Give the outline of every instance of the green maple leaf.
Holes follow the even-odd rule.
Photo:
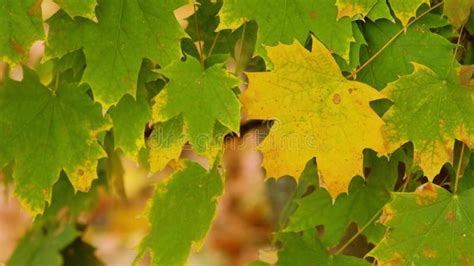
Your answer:
[[[389,160],[386,156],[377,157],[376,153],[368,150],[364,152],[364,167],[368,173],[366,178],[357,176],[352,179],[349,186],[348,195],[339,196],[334,203],[325,189],[318,187],[317,175],[315,165],[308,163],[300,178],[298,187],[285,215],[289,216],[288,226],[282,231],[287,232],[297,232],[307,230],[318,225],[324,225],[324,235],[321,239],[321,243],[328,248],[339,242],[350,222],[355,222],[359,228],[364,228],[363,234],[373,243],[377,243],[382,238],[386,228],[375,221],[381,213],[382,208],[390,199],[390,192],[394,189],[398,174],[398,165],[406,160],[406,153],[402,148],[393,153]],[[317,180],[310,183],[317,188],[311,194],[307,195],[308,180]]]
[[[185,265],[192,246],[198,249],[201,247],[203,240],[207,234],[216,211],[217,199],[223,192],[223,181],[216,166],[209,172],[196,163],[189,161],[183,161],[183,168],[173,175],[166,181],[158,183],[155,189],[148,215],[151,226],[151,231],[143,240],[140,245],[137,261],[141,258],[146,251],[151,251],[152,257],[152,265]]]
[[[351,21],[348,17],[337,20],[337,8],[335,5],[335,0],[321,0],[317,1],[307,0],[297,0],[293,1],[279,0],[264,0],[260,1],[248,0],[226,0],[219,14],[221,20],[218,29],[236,29],[245,21],[256,20],[259,27],[258,32],[256,48],[258,54],[264,56],[267,62],[268,60],[263,45],[270,46],[275,46],[280,42],[284,44],[291,44],[295,39],[304,44],[308,38],[310,31],[314,33],[328,48],[348,62],[349,62],[350,44],[355,41],[352,32]]]
[[[285,232],[294,232],[305,231],[319,225],[323,225],[325,233],[322,242],[326,246],[330,247],[337,243],[343,235],[349,223],[347,216],[348,208],[347,194],[340,194],[333,203],[331,195],[324,189],[319,186],[319,179],[314,159],[308,161],[303,172],[299,178],[298,186],[291,199],[285,213],[281,214],[285,216],[282,222],[287,223],[287,227],[282,230]],[[315,188],[311,194],[306,195],[309,186],[314,186]]]
[[[145,146],[145,136],[144,131],[147,124],[151,118],[151,109],[147,87],[148,84],[159,79],[159,74],[153,71],[154,66],[150,61],[145,61],[142,66],[138,79],[138,85],[136,99],[129,95],[125,95],[116,106],[112,106],[108,111],[114,124],[113,131],[114,149],[121,149],[125,154],[134,158],[138,156],[140,149]]]
[[[215,133],[215,126],[217,122],[229,130],[238,133],[240,126],[240,103],[237,98],[232,89],[238,86],[240,82],[236,77],[232,76],[223,68],[221,64],[217,64],[205,70],[202,69],[198,61],[192,57],[188,57],[186,61],[173,63],[158,71],[171,80],[165,87],[154,99],[152,120],[154,123],[167,121],[182,114],[182,116],[189,141],[197,152],[203,154],[207,153],[211,148]]]
[[[367,15],[367,16],[370,20],[375,21],[379,19],[386,19],[391,21],[394,22],[394,20],[390,12],[390,9],[387,4],[387,0],[378,0]]]
[[[102,116],[102,109],[99,104],[94,104],[86,92],[87,86],[77,87],[77,84],[59,84],[58,88],[50,89],[43,86],[32,71],[24,67],[24,79],[20,82],[8,80],[0,88],[0,165],[4,165],[11,161],[15,160],[15,169],[13,176],[15,183],[15,193],[19,198],[23,206],[33,214],[42,213],[46,201],[50,202],[51,198],[52,185],[57,181],[61,170],[65,171],[76,190],[87,191],[92,181],[97,178],[96,169],[98,158],[104,157],[105,153],[96,140],[96,134],[109,128],[109,122]]]
[[[180,58],[181,54],[180,45],[180,39],[186,35],[174,16],[173,10],[188,1],[184,0],[155,1],[151,0],[122,0],[120,1],[100,1],[96,11],[98,23],[79,17],[73,20],[63,12],[59,12],[48,20],[50,27],[46,52],[47,58],[60,57],[72,51],[83,48],[87,63],[82,81],[88,83],[94,92],[95,99],[100,102],[106,107],[117,103],[123,95],[128,94],[135,96],[138,75],[143,58],[147,58],[163,66],[168,64],[172,61]]]
[[[459,182],[459,186],[458,191],[461,192],[469,189],[474,188],[474,152],[470,157],[469,163],[466,168],[462,176],[460,177]]]
[[[462,86],[454,80],[440,76],[427,67],[413,63],[415,69],[412,74],[400,77],[397,81],[389,84],[383,91],[395,104],[382,116],[386,123],[383,129],[386,141],[390,148],[398,147],[399,145],[408,141],[412,141],[414,145],[414,162],[420,166],[429,178],[433,178],[439,171],[444,163],[451,160],[454,143],[456,138],[471,146],[474,141],[474,110],[473,93],[467,88]]]
[[[291,233],[287,233],[279,234],[278,237],[282,245],[282,247],[278,254],[278,261],[276,265],[281,266],[306,265],[326,265],[328,266],[335,265],[367,266],[371,264],[363,259],[355,257],[340,255],[331,255],[317,237],[316,229],[306,230],[303,234]]]
[[[384,224],[388,226],[390,230],[385,237],[368,255],[376,258],[379,265],[472,265],[474,261],[474,250],[471,246],[474,242],[474,209],[472,203],[474,199],[474,188],[458,194],[452,194],[442,188],[428,182],[413,193],[393,193],[393,201],[385,206],[385,213]]]
[[[278,213],[278,230],[284,229],[288,224],[289,219],[298,207],[297,200],[303,198],[309,190],[311,188],[315,187],[319,187],[319,177],[317,172],[316,163],[316,159],[314,158],[308,161],[299,179],[296,187],[289,196],[284,207]],[[280,182],[284,182],[287,183],[288,181],[284,179],[268,179],[266,182],[269,188],[268,193],[272,195],[279,193],[273,191],[274,187],[278,192]]]
[[[41,1],[33,0],[25,0],[21,1],[13,0],[0,0],[0,59],[10,63],[15,63],[27,57],[32,43],[43,38],[43,25],[41,13]]]
[[[73,17],[80,16],[88,18],[94,20],[96,20],[95,9],[97,5],[97,0],[54,0],[69,16]]]
[[[60,251],[74,241],[80,234],[71,224],[67,224],[60,226],[53,226],[48,224],[43,227],[41,223],[35,225],[20,241],[13,254],[7,262],[7,266],[29,265],[32,266],[42,266],[46,265],[51,266],[58,266],[63,265],[63,260]]]
[[[364,36],[356,22],[352,23],[353,34],[356,42],[352,42],[350,46],[349,62],[345,61],[345,60],[338,56],[334,56],[336,61],[340,67],[342,71],[350,72],[356,69],[360,64],[360,51],[362,46],[367,45],[367,43],[365,40]]]
[[[153,71],[153,64],[148,61],[143,64],[138,79],[138,83],[137,94],[135,99],[130,95],[125,95],[116,106],[112,106],[108,112],[110,115],[114,124],[113,131],[115,149],[119,148],[127,155],[136,158],[141,148],[144,147],[145,143],[144,129],[151,118],[151,107],[148,98],[149,98],[146,86],[148,82],[152,82],[158,79],[160,75]]]
[[[136,158],[140,149],[144,146],[145,142],[144,135],[144,129],[151,116],[151,109],[148,102],[142,97],[135,99],[130,95],[125,95],[119,102],[117,105],[110,108],[109,113],[113,121],[114,143],[116,148],[120,148],[126,155]]]
[[[364,69],[357,76],[358,80],[362,81],[380,90],[385,87],[387,83],[395,81],[399,76],[408,74],[413,71],[413,66],[410,62],[416,62],[427,66],[440,75],[444,75],[452,69],[453,65],[453,60],[452,49],[456,46],[441,36],[430,31],[430,28],[435,28],[447,25],[445,20],[439,16],[428,14],[412,25],[385,49]],[[375,23],[370,22],[366,22],[363,27],[363,33],[369,46],[362,48],[361,58],[365,61],[379,51],[402,27],[399,23],[395,24],[385,20],[380,20]],[[456,62],[453,66],[457,66]]]
[[[364,228],[363,234],[366,236],[368,241],[374,243],[378,243],[383,236],[386,228],[377,222],[377,217],[380,216],[382,208],[390,199],[390,193],[394,190],[398,175],[398,168],[400,163],[404,162],[406,155],[402,149],[398,149],[388,158],[384,156],[378,157],[374,151],[364,151],[364,158],[365,162],[364,167],[368,173],[365,178],[357,176],[352,179],[349,188],[347,202],[348,200],[347,216],[351,222],[355,222],[358,225],[359,229]]]
[[[54,184],[51,203],[45,208],[44,212],[40,217],[36,217],[36,221],[54,221],[61,214],[63,217],[66,209],[68,216],[74,218],[78,217],[81,213],[93,210],[98,198],[98,183],[94,182],[91,187],[91,188],[87,193],[83,192],[76,192],[70,181],[68,179],[66,175],[62,174],[59,180]]]
[[[328,191],[322,188],[317,188],[313,193],[303,198],[295,200],[295,203],[299,206],[296,210],[290,217],[288,225],[285,230],[287,232],[294,232],[303,231],[318,225],[323,225],[325,233],[322,241],[326,247],[331,247],[338,243],[344,234],[346,228],[349,224],[349,220],[347,216],[349,204],[348,206],[347,194],[340,194],[336,199],[334,203],[331,196]]]

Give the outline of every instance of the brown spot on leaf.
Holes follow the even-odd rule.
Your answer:
[[[348,90],[351,95],[352,93],[353,92],[359,90],[356,88],[349,88]]]
[[[41,8],[42,0],[36,0],[34,5],[29,9],[28,14],[30,16],[34,16],[41,15]]]
[[[392,257],[388,259],[388,260],[386,264],[381,262],[380,264],[387,265],[394,265],[392,266],[400,265],[404,265],[404,260],[402,255],[398,253],[394,253]]]
[[[424,248],[422,252],[425,257],[429,258],[433,258],[437,256],[437,252],[434,250],[430,248]]]
[[[18,54],[23,55],[25,54],[25,50],[16,40],[12,39],[10,42],[10,45]]]
[[[454,211],[449,211],[446,215],[446,219],[451,222],[456,222],[456,218],[454,213],[452,212]]]
[[[332,98],[333,103],[337,105],[338,104],[342,101],[340,100],[342,100],[340,95],[338,94],[334,94],[333,99]]]
[[[79,176],[83,176],[85,173],[84,169],[80,168],[78,169],[77,170],[77,175]]]
[[[416,194],[417,192],[417,197],[416,201],[418,205],[424,206],[425,205],[429,205],[436,201],[437,197],[438,197],[438,193],[432,183],[427,183],[421,187],[417,189]]]
[[[309,14],[310,18],[315,19],[318,15],[316,11],[313,10],[309,12]]]

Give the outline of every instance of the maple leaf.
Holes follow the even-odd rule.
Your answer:
[[[379,265],[472,265],[474,261],[474,250],[471,245],[474,241],[474,209],[471,204],[474,200],[474,188],[458,194],[452,194],[441,187],[428,182],[413,193],[393,193],[393,201],[384,207],[385,216],[383,223],[391,228],[385,237],[368,255],[376,258]]]
[[[313,158],[307,162],[304,170],[298,180],[297,186],[287,203],[279,218],[280,224],[279,232],[298,232],[310,230],[318,226],[324,226],[324,235],[320,237],[321,244],[328,248],[338,244],[344,233],[346,228],[349,224],[349,220],[347,215],[349,207],[346,194],[342,194],[333,201],[330,195],[326,189],[320,187],[316,164],[316,160]],[[275,182],[285,182],[285,179],[280,179]]]
[[[148,213],[151,229],[150,233],[144,238],[139,247],[139,253],[136,260],[137,262],[143,256],[146,251],[150,250],[152,254],[152,265],[185,265],[192,246],[199,250],[214,218],[217,204],[217,198],[223,193],[223,182],[216,165],[209,172],[195,162],[185,160],[183,163],[183,168],[163,182],[157,183]],[[175,236],[179,234],[178,238]]]
[[[276,125],[272,129],[266,139],[259,145],[264,157],[263,165],[267,172],[267,176],[279,177],[284,175],[299,176],[308,160],[316,155],[320,174],[333,196],[346,190],[351,177],[362,173],[363,149],[368,148],[384,152],[383,141],[380,129],[384,123],[369,106],[370,101],[384,97],[372,87],[359,82],[346,80],[328,50],[314,37],[312,52],[307,51],[302,45],[295,41],[292,45],[281,45],[268,49],[268,53],[275,66],[273,72],[263,73],[247,73],[250,85],[241,98],[248,119],[276,120]]]
[[[277,266],[309,265],[340,265],[363,266],[368,266],[371,264],[364,259],[351,256],[329,254],[329,252],[317,237],[317,233],[315,229],[305,231],[303,234],[289,233],[278,234],[278,239],[281,243],[282,247],[278,253],[278,259]]]
[[[367,16],[370,20],[375,21],[379,19],[386,19],[391,21],[394,22],[394,20],[390,12],[391,12],[390,9],[387,4],[387,0],[378,0],[367,15]]]
[[[469,189],[474,188],[474,153],[471,152],[471,157],[470,155],[469,163],[466,168],[461,177],[460,175],[459,181],[458,192],[462,192]],[[451,182],[453,183],[456,181],[454,180]]]
[[[139,155],[139,151],[145,146],[145,137],[144,130],[147,124],[151,119],[151,106],[149,102],[149,97],[147,90],[147,85],[158,80],[160,78],[159,74],[154,71],[155,65],[148,60],[145,60],[140,71],[138,78],[137,94],[135,99],[130,95],[124,95],[116,106],[112,106],[108,111],[113,121],[113,141],[114,149],[121,149],[125,154],[135,158]],[[162,88],[160,84],[158,89]]]
[[[198,153],[203,154],[207,153],[211,147],[216,123],[220,124],[232,131],[238,133],[240,128],[240,103],[237,98],[232,89],[238,86],[240,82],[237,78],[231,75],[223,68],[221,64],[216,64],[205,70],[202,70],[199,61],[192,57],[188,57],[186,61],[181,61],[175,62],[158,71],[171,80],[165,87],[154,99],[155,103],[152,108],[152,120],[154,123],[167,121],[177,116],[182,115],[188,138],[193,147]]]
[[[438,15],[428,14],[422,18],[408,28],[407,31],[399,36],[387,47],[365,68],[357,75],[357,79],[374,87],[381,90],[390,82],[397,80],[399,76],[408,74],[413,71],[413,66],[410,62],[416,62],[427,66],[440,75],[447,73],[453,68],[453,55],[452,50],[456,46],[443,37],[430,31],[431,28],[435,28],[442,27],[447,25],[447,21]],[[388,41],[403,28],[400,23],[395,24],[385,20],[380,20],[375,23],[371,22],[366,22],[363,27],[363,32],[368,45],[361,50],[361,57],[362,61],[366,61],[381,49]],[[457,61],[454,65],[457,66]]]
[[[86,192],[75,191],[73,186],[65,174],[61,174],[59,180],[55,183],[53,187],[51,204],[47,206],[41,216],[37,216],[35,219],[35,223],[53,221],[59,216],[64,217],[65,210],[67,210],[67,217],[75,218],[85,212],[93,210],[98,198],[99,182],[93,182],[90,190]]]
[[[80,16],[88,18],[92,20],[96,20],[95,9],[97,5],[97,0],[54,0],[69,16],[73,17]]]
[[[135,96],[138,74],[143,58],[147,58],[163,66],[181,57],[180,40],[186,35],[174,16],[173,10],[188,1],[183,0],[164,1],[142,0],[122,0],[120,1],[100,1],[96,11],[98,23],[81,17],[72,19],[63,12],[59,12],[48,20],[50,27],[47,43],[46,58],[60,57],[72,51],[83,48],[87,64],[82,80],[90,85],[94,93],[95,99],[103,104],[106,108],[117,103],[123,95],[128,94]]]
[[[258,27],[258,32],[256,50],[258,54],[268,59],[265,55],[265,51],[263,45],[270,46],[276,45],[280,42],[286,44],[291,44],[295,38],[302,43],[306,42],[309,33],[312,32],[330,49],[340,56],[349,63],[350,44],[355,41],[352,35],[351,20],[347,18],[336,19],[337,15],[337,9],[335,5],[335,0],[321,0],[317,1],[307,0],[296,0],[292,1],[280,0],[263,0],[259,1],[249,0],[225,0],[219,15],[221,20],[218,29],[236,29],[245,21],[256,20]]]
[[[51,202],[52,185],[57,181],[61,170],[65,171],[76,190],[87,191],[92,181],[97,178],[96,168],[98,158],[105,157],[105,153],[96,140],[96,134],[109,128],[110,124],[102,115],[102,109],[99,104],[94,104],[86,93],[87,87],[77,87],[77,84],[61,84],[56,88],[50,89],[42,85],[32,70],[24,69],[24,78],[21,82],[6,80],[4,85],[0,87],[0,165],[4,165],[9,162],[15,160],[15,169],[13,175],[15,183],[15,193],[19,198],[23,206],[33,214],[42,213],[46,202]]]
[[[345,60],[338,56],[334,56],[335,59],[338,64],[341,68],[342,71],[350,72],[356,69],[360,64],[360,53],[361,47],[367,45],[364,36],[356,22],[352,23],[353,34],[356,42],[352,42],[350,46],[349,62],[346,62]]]
[[[384,131],[385,138],[390,148],[394,148],[407,141],[412,141],[414,145],[414,162],[420,166],[429,178],[433,178],[438,173],[445,162],[451,161],[453,148],[455,139],[459,139],[469,145],[474,143],[474,105],[472,92],[451,79],[441,77],[429,68],[413,62],[414,70],[412,74],[400,77],[397,81],[389,84],[382,92],[395,103],[384,115],[383,119],[387,122]]]
[[[390,159],[384,156],[378,157],[375,152],[367,150],[364,154],[365,159],[364,168],[367,173],[365,178],[359,177],[354,177],[349,186],[347,201],[346,214],[350,222],[355,222],[360,230],[363,230],[363,234],[367,237],[367,241],[374,243],[378,243],[383,236],[386,228],[378,222],[376,218],[381,215],[382,208],[390,199],[390,193],[395,189],[395,185],[399,174],[398,168],[401,163],[406,163],[406,153],[402,148],[391,154]]]
[[[373,243],[378,243],[383,236],[385,231],[385,227],[375,222],[374,216],[379,216],[384,205],[390,200],[390,196],[389,192],[393,191],[398,175],[398,166],[406,156],[404,151],[400,149],[393,154],[389,160],[386,156],[378,157],[375,152],[367,150],[364,154],[364,168],[368,171],[367,178],[357,176],[352,179],[349,186],[348,194],[342,194],[333,201],[328,193],[325,189],[319,187],[317,180],[312,185],[316,188],[307,196],[307,189],[301,190],[297,197],[292,198],[294,212],[289,217],[288,226],[282,231],[287,232],[295,232],[304,231],[322,225],[324,226],[324,235],[320,237],[321,243],[327,247],[332,247],[340,241],[346,229],[351,222],[355,222],[360,228],[364,228],[362,233]],[[298,189],[303,180],[303,185],[306,183],[309,175],[313,179],[317,179],[317,174],[311,171],[315,166],[308,163],[300,178]]]
[[[459,28],[468,21],[469,15],[474,8],[474,1],[470,0],[444,0],[444,5],[443,12],[448,18],[450,22],[455,28]]]
[[[294,201],[298,206],[295,212],[290,216],[288,225],[284,232],[295,232],[307,230],[316,226],[323,225],[325,234],[321,241],[326,247],[331,247],[337,244],[343,236],[346,229],[350,222],[347,215],[349,206],[346,194],[342,194],[335,199],[334,203],[328,191],[322,188],[318,188],[309,195],[300,199]]]
[[[120,149],[126,154],[136,159],[140,150],[145,144],[144,128],[151,119],[151,108],[146,86],[150,82],[156,81],[159,77],[158,73],[154,72],[154,65],[149,61],[145,61],[140,72],[138,79],[137,94],[135,99],[130,95],[124,95],[116,106],[112,106],[108,111],[114,123],[113,131],[114,137],[114,147]]]
[[[66,224],[58,226],[54,226],[50,224],[43,225],[42,222],[38,224],[34,224],[33,228],[23,236],[13,254],[8,260],[7,265],[44,265],[57,266],[64,265],[63,259],[60,252],[81,235],[80,232],[75,228],[73,224]]]
[[[144,129],[151,116],[151,109],[147,101],[141,96],[135,99],[130,95],[125,95],[116,106],[112,106],[109,110],[109,113],[113,121],[114,143],[115,147],[121,149],[126,154],[136,158],[140,149],[144,146],[145,142],[144,137]]]
[[[411,18],[415,17],[417,9],[423,4],[431,5],[429,0],[409,0],[411,1],[403,0],[389,0],[390,4],[391,7],[396,17],[400,20],[403,27],[407,27],[407,25]]]
[[[0,0],[0,59],[10,63],[15,63],[27,57],[31,46],[33,42],[41,39],[44,35],[42,18],[41,13],[41,0],[26,0],[22,1],[12,0]]]

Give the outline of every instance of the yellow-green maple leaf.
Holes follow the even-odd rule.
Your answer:
[[[426,175],[430,178],[434,178],[446,162],[452,161],[453,149],[455,139],[460,140],[472,147],[474,143],[474,110],[473,93],[458,80],[447,77],[441,76],[426,66],[413,62],[414,70],[410,75],[401,76],[397,81],[390,83],[382,92],[395,103],[382,117],[386,122],[383,132],[389,149],[393,149],[408,141],[414,142],[414,162],[421,167]]]
[[[277,177],[287,175],[298,177],[309,159],[316,156],[320,173],[330,192],[334,195],[347,190],[347,186],[354,175],[362,174],[363,149],[370,148],[380,152],[384,151],[381,129],[383,122],[370,107],[369,102],[384,97],[379,92],[364,83],[346,80],[327,48],[317,39],[313,38],[312,52],[308,51],[296,41],[290,45],[280,45],[267,49],[268,54],[275,66],[273,72],[257,73],[247,73],[249,80],[249,87],[241,98],[248,119],[272,119],[277,121],[267,138],[259,145],[264,157],[263,165],[269,176]]]

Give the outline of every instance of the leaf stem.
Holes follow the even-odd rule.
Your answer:
[[[237,55],[236,56],[236,63],[235,74],[238,74],[240,70],[239,67],[240,64],[239,63],[243,49],[244,42],[246,31],[246,27],[247,23],[244,23],[243,26],[242,36],[241,37],[239,50]]]
[[[204,56],[203,51],[201,40],[200,27],[199,29],[198,18],[197,9],[196,7],[197,3],[195,2],[193,2],[194,16],[195,24],[197,39],[197,44],[201,66],[203,71],[204,70],[205,70]]]
[[[451,63],[451,67],[453,66],[457,55],[458,49],[460,45],[460,42],[462,37],[464,26],[464,24],[463,24],[460,29],[458,38],[457,40],[455,49],[453,53],[453,57]]]
[[[218,31],[214,39],[210,49],[207,56],[208,58],[211,57],[212,53],[214,49],[220,34],[220,31]]]
[[[455,195],[458,189],[458,185],[459,179],[461,175],[461,168],[464,155],[465,147],[466,146],[463,141],[462,143],[461,141],[461,148],[460,155],[457,167],[456,173],[454,187],[453,192]]]
[[[404,183],[402,188],[402,192],[405,192],[409,182],[410,182],[412,175],[413,174],[409,173],[405,182]]]
[[[446,75],[446,79],[449,76],[450,72],[452,69],[456,60],[456,58],[460,44],[463,32],[464,26],[464,24],[463,23],[460,29],[459,34],[459,35],[457,39],[455,48],[453,54],[450,66],[447,71]]]
[[[355,78],[360,71],[366,67],[378,57],[385,49],[399,37],[402,33],[406,32],[407,28],[429,13],[443,4],[443,2],[442,1],[434,5],[411,21],[403,28],[398,32],[380,49],[357,69],[349,74],[346,78]]]
[[[383,209],[383,207],[380,209],[379,209],[375,215],[359,230],[358,229],[357,233],[352,236],[338,251],[333,254],[337,255],[340,255],[356,238],[363,232],[378,218],[381,213]]]

